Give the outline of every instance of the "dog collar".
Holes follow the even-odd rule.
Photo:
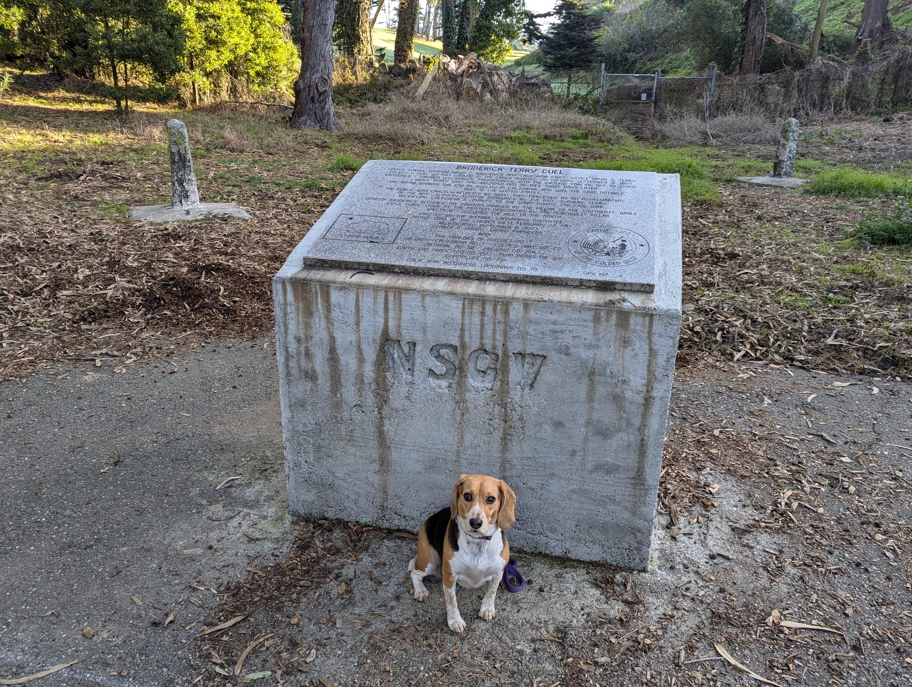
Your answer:
[[[477,537],[475,536],[470,535],[467,533],[465,533],[467,537],[468,537],[475,540],[483,540],[488,541],[492,540],[492,539],[494,535]]]

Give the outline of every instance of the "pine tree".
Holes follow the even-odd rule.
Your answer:
[[[596,62],[596,51],[595,38],[596,22],[591,16],[584,0],[561,0],[554,11],[558,20],[551,28],[540,46],[544,66],[549,70],[590,69]]]

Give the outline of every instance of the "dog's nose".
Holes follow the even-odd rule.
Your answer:
[[[478,530],[482,527],[482,523],[481,519],[477,518],[473,518],[471,519],[470,519],[469,523],[473,530]]]

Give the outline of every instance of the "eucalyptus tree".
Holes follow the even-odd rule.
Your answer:
[[[307,0],[302,7],[302,19],[300,39],[301,67],[298,79],[294,82],[295,102],[290,124],[294,128],[307,128],[331,130],[342,129],[335,114],[332,89],[333,71],[333,48],[332,39],[336,0]]]

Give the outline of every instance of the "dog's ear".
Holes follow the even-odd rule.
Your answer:
[[[454,486],[452,492],[451,515],[451,519],[455,519],[458,514],[458,506],[459,500],[462,494],[465,479],[468,475],[462,474]]]
[[[505,530],[509,529],[515,522],[515,511],[516,497],[514,492],[503,480],[499,480],[499,488],[501,499],[501,504],[497,519],[497,524],[500,529]]]

